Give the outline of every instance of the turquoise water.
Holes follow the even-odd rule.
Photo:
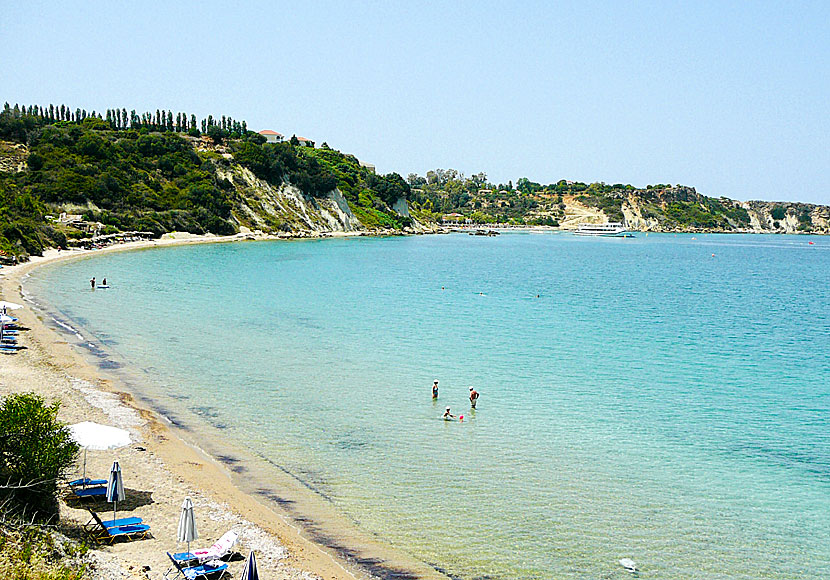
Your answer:
[[[25,287],[73,322],[171,399],[302,479],[365,530],[458,578],[625,578],[618,559],[629,556],[641,566],[640,578],[830,578],[830,239],[804,236],[640,235],[634,239],[587,239],[570,235],[513,233],[490,239],[464,235],[203,245],[113,254],[38,269]],[[113,289],[89,292],[88,279],[107,276]],[[466,421],[448,423],[438,419],[447,404]],[[469,384],[481,391],[478,409],[471,412],[467,398]],[[440,401],[431,402],[430,385],[440,379]]]

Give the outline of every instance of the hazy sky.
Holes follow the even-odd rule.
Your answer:
[[[517,6],[501,1],[397,3],[387,2],[84,2],[5,2],[0,13],[0,100],[30,104],[61,103],[90,110],[117,107],[233,116],[253,128],[303,136],[374,162],[380,172],[421,173],[434,168],[454,168],[468,175],[482,171],[495,183],[526,177],[546,184],[560,179],[632,183],[682,183],[710,196],[830,202],[830,2],[527,2]]]

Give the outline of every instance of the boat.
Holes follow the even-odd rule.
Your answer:
[[[630,237],[626,235],[627,230],[623,224],[619,222],[610,222],[608,223],[600,224],[580,223],[575,233],[576,235],[593,236]]]

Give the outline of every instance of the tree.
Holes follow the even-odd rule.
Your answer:
[[[78,445],[72,441],[69,431],[64,424],[57,420],[59,405],[58,401],[48,406],[40,396],[29,393],[8,395],[0,405],[0,476],[3,482],[29,487],[2,490],[15,502],[34,508],[43,518],[57,513],[57,482],[66,475],[76,459],[78,452]]]
[[[295,147],[299,146],[299,141],[295,134],[293,134],[289,141],[290,145]]]

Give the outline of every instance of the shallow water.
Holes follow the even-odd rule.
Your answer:
[[[464,235],[204,245],[110,254],[36,270],[25,287],[90,337],[105,364],[130,366],[176,411],[193,413],[297,476],[370,533],[459,578],[625,578],[619,558],[634,558],[644,578],[826,578],[830,569],[830,239],[804,236],[640,235],[634,239],[587,239],[565,234],[512,233],[489,239]],[[466,417],[463,423],[439,420],[446,405]],[[112,289],[90,292],[88,279],[107,277]],[[469,410],[468,385],[482,392],[477,411]],[[440,379],[440,400],[430,400],[432,379]]]

